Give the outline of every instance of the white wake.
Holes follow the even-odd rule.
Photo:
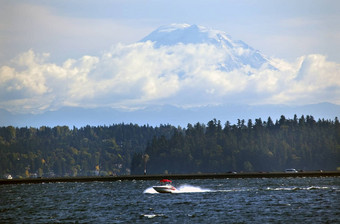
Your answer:
[[[206,189],[196,186],[189,185],[185,184],[178,187],[178,189],[176,186],[176,191],[172,192],[175,193],[201,193],[208,192],[212,191],[210,189]],[[159,193],[152,188],[154,187],[150,187],[143,191],[145,192],[142,193],[153,194],[157,194]]]

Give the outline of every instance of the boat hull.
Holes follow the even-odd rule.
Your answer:
[[[159,193],[172,193],[176,191],[176,188],[172,186],[154,186],[153,189]]]

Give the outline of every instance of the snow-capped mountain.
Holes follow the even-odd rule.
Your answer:
[[[142,42],[151,41],[157,49],[163,46],[171,46],[179,44],[211,44],[220,49],[225,50],[226,56],[226,60],[220,64],[220,70],[229,71],[243,67],[248,65],[252,68],[257,69],[266,64],[271,69],[277,69],[270,63],[270,59],[266,57],[257,50],[254,49],[242,41],[238,40],[232,40],[232,38],[224,32],[219,30],[209,29],[202,26],[183,24],[172,24],[170,25],[162,26],[151,33],[140,41]]]

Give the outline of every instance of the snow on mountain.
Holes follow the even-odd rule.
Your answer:
[[[228,35],[222,31],[206,28],[202,26],[183,24],[172,24],[170,25],[162,26],[151,33],[140,41],[143,42],[149,41],[153,42],[155,47],[159,48],[163,46],[171,46],[179,44],[210,44],[225,51],[226,56],[226,60],[219,65],[221,71],[229,71],[243,67],[248,65],[252,68],[259,69],[261,66],[266,65],[271,69],[276,69],[270,62],[268,58],[242,41],[238,40],[234,40]]]

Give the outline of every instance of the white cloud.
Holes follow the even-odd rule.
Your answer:
[[[275,94],[270,100],[277,100],[284,103],[299,104],[302,102],[308,103],[331,102],[336,104],[340,104],[340,64],[327,61],[325,56],[321,55],[309,55],[298,58],[298,67],[295,72],[295,77],[288,79],[285,85],[285,89]]]
[[[136,108],[145,106],[149,104],[170,104],[184,107],[228,103],[267,104],[292,104],[299,105],[312,103],[327,102],[340,104],[340,64],[328,61],[324,55],[309,55],[298,58],[295,63],[289,63],[279,59],[273,59],[272,64],[279,70],[270,70],[264,66],[259,69],[254,69],[247,66],[228,72],[219,70],[219,66],[228,56],[225,52],[211,45],[204,44],[196,45],[179,45],[155,48],[151,42],[126,45],[118,44],[100,57],[84,56],[78,59],[68,59],[61,65],[48,62],[48,54],[37,54],[32,50],[23,53],[12,60],[12,64],[0,67],[0,107],[14,112],[23,113],[29,112],[38,113],[47,110],[54,110],[64,106],[72,106],[93,107],[108,106],[120,108]]]

